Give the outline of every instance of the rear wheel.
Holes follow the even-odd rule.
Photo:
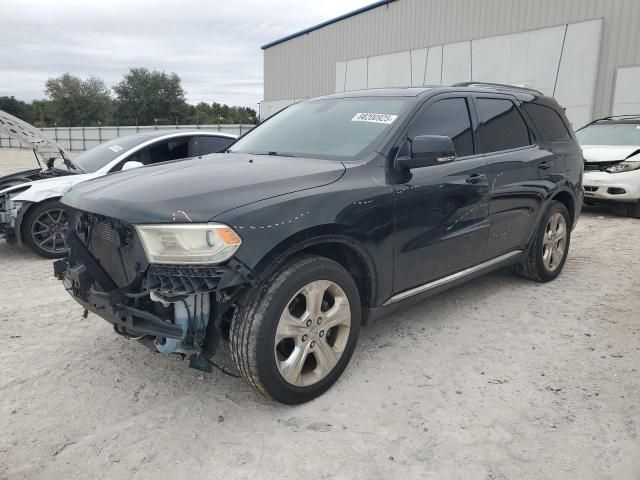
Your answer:
[[[46,258],[61,258],[66,256],[68,252],[65,236],[68,226],[67,214],[63,204],[56,200],[50,200],[31,207],[23,220],[22,233],[24,243],[33,251],[40,256]]]
[[[322,394],[334,384],[346,367],[355,348],[361,320],[361,310],[359,294],[354,280],[344,268],[334,261],[321,257],[302,257],[286,265],[252,295],[252,299],[237,309],[232,320],[230,336],[232,356],[237,369],[244,380],[262,394],[285,404],[299,404],[310,400]]]
[[[534,240],[524,261],[516,266],[516,271],[520,276],[540,282],[546,282],[555,279],[561,272],[568,254],[570,242],[571,226],[569,213],[565,205],[557,201],[553,201],[543,216],[534,236]]]

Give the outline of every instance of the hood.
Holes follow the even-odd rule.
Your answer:
[[[16,201],[38,202],[49,199],[61,197],[69,188],[78,183],[95,177],[97,174],[75,174],[73,175],[65,175],[52,177],[26,183],[21,183],[5,189],[1,184],[0,187],[0,195],[12,192],[13,189],[20,190],[26,186],[30,187],[12,197]]]
[[[108,175],[77,185],[62,198],[63,203],[78,209],[120,219],[129,223],[206,222],[226,211],[272,197],[334,183],[343,175],[346,167],[339,161],[231,153],[227,154],[214,154],[191,160],[154,165]]]
[[[584,159],[589,162],[602,162],[621,161],[626,159],[634,154],[640,153],[640,145],[636,146],[601,145],[584,145],[582,148]]]
[[[64,157],[69,158],[63,148],[51,139],[45,135],[42,131],[10,114],[0,110],[0,136],[10,137],[35,150],[41,157],[45,161],[51,157]]]
[[[0,192],[3,190],[12,186],[44,179],[70,175],[71,172],[59,169],[53,169],[44,171],[40,169],[31,169],[0,177]]]

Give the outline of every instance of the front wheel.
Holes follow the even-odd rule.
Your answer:
[[[640,202],[637,202],[633,203],[628,203],[627,206],[627,214],[629,217],[636,218],[640,218]]]
[[[63,204],[56,200],[51,200],[32,206],[24,217],[22,225],[22,234],[24,243],[35,253],[42,257],[52,259],[65,257],[68,253],[68,247],[66,244],[65,235],[68,228],[68,223],[66,211]]]
[[[323,257],[305,256],[288,263],[255,292],[246,297],[247,304],[237,308],[231,323],[230,340],[233,360],[242,378],[260,393],[285,404],[300,404],[319,396],[334,384],[346,367],[355,348],[361,321],[361,307],[358,289],[351,275],[338,263]]]
[[[547,282],[556,278],[562,270],[568,254],[570,243],[571,228],[570,215],[565,205],[558,201],[553,201],[543,216],[534,235],[534,238],[526,258],[520,264],[516,265],[516,272],[522,277],[541,282]]]

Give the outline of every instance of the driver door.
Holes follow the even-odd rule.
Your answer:
[[[394,292],[400,292],[441,278],[482,262],[484,258],[489,228],[487,219],[489,203],[487,162],[483,155],[477,153],[475,138],[476,125],[472,101],[468,95],[464,93],[435,97],[427,101],[415,115],[408,127],[398,154],[408,154],[408,143],[418,135],[445,135],[453,140],[457,159],[449,163],[412,169],[399,175],[395,185],[396,193],[396,226]]]

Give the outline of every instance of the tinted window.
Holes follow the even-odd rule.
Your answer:
[[[235,139],[231,138],[211,136],[195,136],[193,142],[193,155],[204,155],[212,153],[217,153],[225,150]]]
[[[143,149],[129,156],[112,169],[112,171],[120,171],[125,162],[133,161],[140,162],[145,165],[147,165],[174,160],[183,159],[189,157],[189,151],[188,149],[190,137],[182,137],[169,140],[161,141]]]
[[[541,105],[528,103],[523,106],[526,112],[530,115],[545,141],[551,142],[562,141],[567,141],[571,139],[570,134],[558,113],[551,108]]]
[[[420,135],[441,135],[450,137],[453,141],[457,157],[472,155],[474,152],[472,131],[467,102],[464,98],[451,98],[438,101],[422,109],[413,121],[409,129],[408,134],[409,138],[413,138]]]
[[[286,108],[253,129],[231,147],[232,152],[260,154],[277,154],[303,157],[352,160],[375,149],[376,143],[382,141],[383,135],[399,122],[408,102],[407,98],[397,97],[364,97],[362,98],[344,98],[304,101]]]
[[[478,103],[479,130],[484,152],[486,153],[511,149],[530,145],[529,129],[514,104],[511,100],[479,98]]]

